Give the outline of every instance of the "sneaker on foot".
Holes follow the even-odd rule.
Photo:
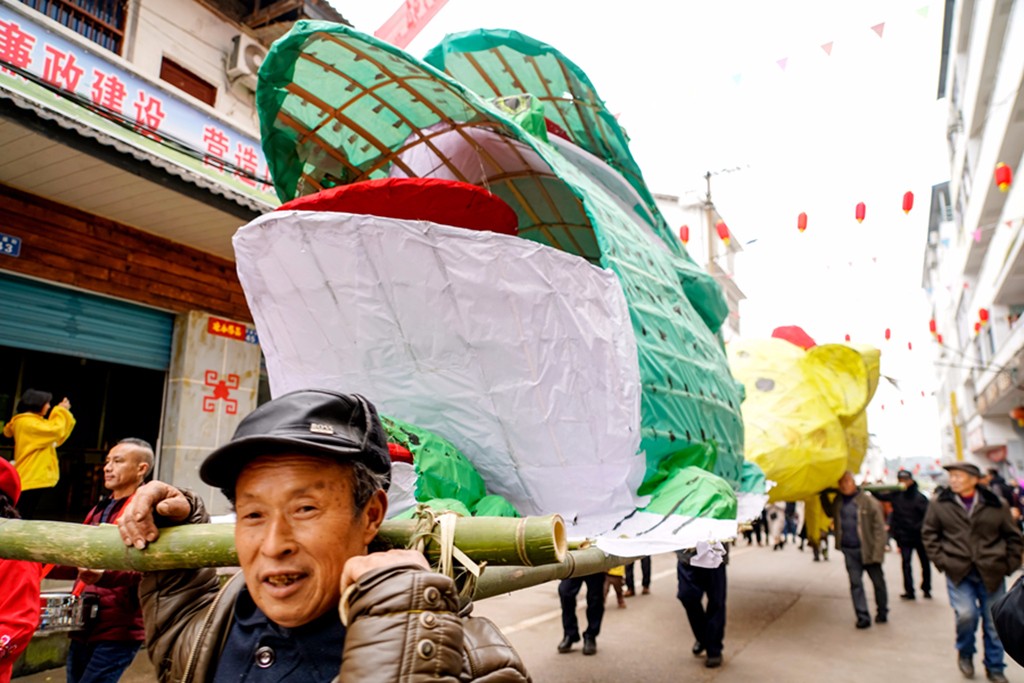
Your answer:
[[[958,654],[958,667],[964,677],[970,679],[974,677],[975,671],[972,659],[970,656],[963,656]]]

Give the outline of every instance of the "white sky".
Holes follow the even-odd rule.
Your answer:
[[[900,391],[883,381],[869,411],[869,426],[884,457],[937,457],[934,356],[927,326],[929,315],[920,283],[931,186],[949,178],[944,132],[948,103],[936,100],[943,8],[940,0],[694,0],[613,2],[609,0],[451,0],[406,50],[419,58],[448,33],[479,28],[512,28],[553,45],[584,70],[631,137],[631,148],[653,192],[683,195],[704,190],[703,172],[740,168],[712,178],[714,204],[745,248],[737,262],[737,281],[748,297],[740,311],[743,337],[768,336],[776,325],[798,324],[820,343],[851,338],[883,349],[882,372],[899,380]],[[400,0],[332,1],[357,29],[372,33],[401,5]],[[909,216],[901,211],[902,196],[913,190],[916,204]],[[854,205],[862,200],[868,207],[864,224],[854,221]],[[796,231],[796,216],[803,210],[810,218],[806,234]],[[885,22],[882,38],[870,27]],[[884,341],[884,329],[892,329],[892,341]],[[833,42],[831,57],[820,46]]]

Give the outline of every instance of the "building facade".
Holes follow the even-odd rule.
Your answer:
[[[680,239],[687,238],[687,250],[693,259],[707,270],[720,286],[728,304],[729,314],[721,329],[723,339],[726,343],[740,335],[740,302],[746,298],[735,280],[735,256],[743,249],[730,227],[728,244],[719,234],[715,226],[724,221],[708,194],[702,200],[690,195],[682,197],[666,194],[654,194],[656,203],[668,223],[675,228]]]
[[[928,240],[925,250],[923,284],[932,303],[943,461],[965,459],[984,467],[995,467],[1014,477],[1024,476],[1024,326],[1020,318],[1024,310],[1024,195],[1019,180],[1001,190],[994,178],[998,163],[1020,172],[1024,142],[1024,3],[1009,0],[947,2],[938,95],[949,103],[948,145],[950,181],[933,187]]]
[[[102,462],[107,450],[122,437],[142,437],[155,444],[158,454],[157,473],[162,479],[197,490],[221,512],[227,503],[198,480],[198,465],[208,452],[231,436],[239,420],[256,406],[261,394],[261,354],[249,311],[235,272],[230,238],[238,227],[278,204],[263,157],[254,103],[255,75],[268,44],[300,18],[345,20],[323,0],[271,3],[249,0],[0,0],[0,308],[0,422],[10,419],[22,390],[35,387],[71,400],[78,427],[60,450],[61,480],[47,514],[78,520],[102,490]],[[10,457],[11,442],[3,439],[0,456]]]

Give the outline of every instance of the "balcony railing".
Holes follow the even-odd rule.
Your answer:
[[[125,30],[126,0],[19,0],[24,4],[32,8],[85,37],[89,40],[117,54],[121,54]]]

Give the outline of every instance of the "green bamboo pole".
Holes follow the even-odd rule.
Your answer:
[[[72,523],[0,519],[0,557],[98,569],[148,571],[225,566],[237,566],[233,524],[210,524],[188,525],[163,529],[158,540],[142,552],[124,545],[116,528],[112,525],[90,526]],[[485,562],[489,565],[540,565],[563,562],[566,551],[564,523],[557,514],[544,517],[509,518],[458,518],[454,536],[455,545],[476,562]],[[406,547],[417,528],[417,520],[387,520],[380,530],[380,537],[397,547]],[[435,535],[426,543],[427,558],[435,559],[439,553]]]
[[[640,558],[624,558],[606,554],[596,546],[568,551],[563,562],[533,567],[493,566],[485,568],[477,582],[473,596],[473,600],[479,600],[545,583],[550,581],[605,572],[615,567],[631,563]]]

